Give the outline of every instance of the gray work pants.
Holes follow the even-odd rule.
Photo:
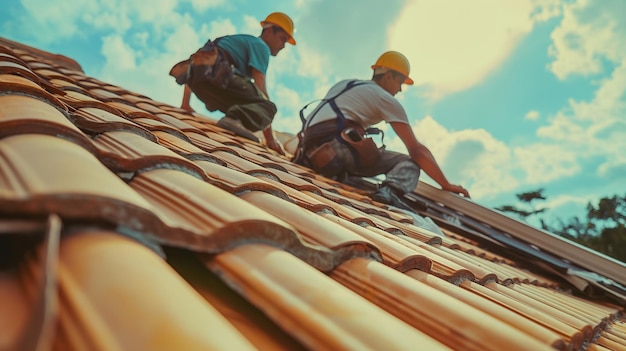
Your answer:
[[[366,168],[360,167],[354,155],[347,145],[335,139],[330,142],[336,155],[336,160],[332,163],[336,166],[332,172],[333,174],[321,174],[327,176],[335,176],[344,173],[352,176],[365,177],[370,177],[385,174],[386,179],[383,181],[383,185],[387,185],[402,193],[412,192],[417,186],[420,174],[420,168],[408,155],[392,151],[381,150],[381,160],[374,165]]]

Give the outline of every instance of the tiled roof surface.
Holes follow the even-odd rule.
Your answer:
[[[590,270],[524,239],[519,224],[507,232],[494,224],[501,215],[422,185],[408,198],[425,217],[417,217],[370,200],[367,186],[345,185],[319,176],[264,147],[218,128],[212,119],[180,109],[87,76],[75,61],[0,38],[0,312],[0,350],[78,350],[313,349],[534,350],[551,349],[626,350],[626,326],[623,314],[626,293],[618,277],[626,278],[625,266],[609,262],[610,271]],[[529,231],[532,240],[553,244],[538,233]],[[435,223],[416,222],[431,217]]]

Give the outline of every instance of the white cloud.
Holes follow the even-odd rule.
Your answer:
[[[218,19],[209,23],[208,30],[208,36],[213,39],[225,35],[236,34],[237,30],[235,26],[230,19]]]
[[[522,147],[518,147],[513,150],[514,161],[523,171],[525,177],[521,180],[526,184],[532,185],[537,184],[544,184],[554,180],[562,179],[573,175],[581,171],[582,168],[578,160],[578,153],[564,145],[544,144],[539,143]]]
[[[429,148],[446,176],[450,182],[460,184],[468,188],[472,196],[476,199],[492,196],[498,193],[510,191],[520,185],[513,174],[523,171],[515,160],[509,147],[504,143],[496,139],[484,130],[480,129],[474,130],[450,131],[428,116],[414,123],[413,130],[418,140]],[[388,128],[385,140],[388,149],[406,153],[406,148],[399,138]],[[423,173],[420,180],[437,185]]]
[[[586,75],[601,73],[605,68],[604,60],[618,62],[626,58],[626,17],[622,14],[626,13],[626,2],[619,0],[607,0],[593,2],[589,0],[579,0],[569,4],[564,5],[563,19],[558,27],[553,32],[551,36],[553,41],[549,53],[555,60],[548,66],[557,77],[564,79],[573,74]]]
[[[22,0],[21,4],[26,11],[25,15],[19,19],[24,32],[32,36],[41,43],[48,43],[62,40],[66,38],[84,34],[78,20],[87,13],[93,13],[97,11],[98,7],[96,3],[87,1],[58,1],[36,0]]]
[[[493,0],[459,1],[429,1],[407,1],[399,17],[389,29],[388,40],[388,49],[397,50],[404,53],[411,63],[411,75],[417,84],[428,86],[430,98],[436,99],[453,92],[466,89],[480,82],[491,72],[499,67],[517,45],[520,39],[530,32],[534,25],[530,15],[537,9],[531,0],[503,1]]]
[[[103,38],[102,53],[107,59],[104,69],[104,71],[131,71],[136,69],[135,52],[128,44],[124,42],[123,38],[118,35],[110,35]]]
[[[191,2],[192,6],[195,11],[200,13],[204,12],[210,8],[215,8],[223,5],[226,4],[226,0],[186,0],[190,2]]]
[[[538,119],[540,114],[539,113],[537,110],[530,110],[524,117],[525,119],[532,120],[536,120]]]

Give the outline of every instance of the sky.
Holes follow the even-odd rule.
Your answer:
[[[302,127],[297,112],[311,100],[322,98],[333,83],[346,78],[371,79],[371,66],[385,50],[398,50],[407,56],[415,83],[396,95],[406,110],[415,134],[433,153],[450,182],[466,186],[475,202],[490,208],[507,204],[522,206],[514,195],[543,188],[547,199],[532,206],[549,208],[543,216],[548,222],[585,215],[587,202],[597,203],[600,198],[626,193],[626,0],[271,0],[161,0],[141,1],[119,0],[5,0],[0,16],[0,36],[77,60],[87,75],[178,107],[184,90],[167,74],[172,65],[186,58],[210,38],[237,33],[260,35],[260,21],[273,11],[286,12],[295,22],[297,46],[288,46],[272,59],[267,74],[268,93],[279,109],[273,124],[274,130],[296,134]],[[406,149],[390,127],[383,124],[386,148],[406,153]],[[209,118],[220,118],[220,113],[209,113],[198,99],[192,98],[193,109]],[[436,186],[426,175],[419,179]]]

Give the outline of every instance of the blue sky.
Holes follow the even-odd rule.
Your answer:
[[[626,195],[626,18],[626,0],[342,0],[286,0],[266,1],[244,0],[154,0],[149,2],[116,0],[23,0],[4,3],[0,18],[0,36],[75,59],[88,75],[173,105],[180,105],[182,90],[167,73],[173,64],[187,57],[209,38],[236,33],[260,34],[259,21],[272,11],[283,11],[295,21],[297,46],[287,46],[278,56],[271,59],[267,77],[269,94],[279,108],[274,124],[275,130],[294,133],[301,127],[297,112],[306,103],[322,96],[335,81],[347,78],[371,78],[371,65],[384,50],[402,51],[411,61],[411,75],[417,84],[397,95],[405,108],[418,138],[432,150],[450,181],[467,186],[476,202],[488,207],[516,203],[515,194],[545,187],[547,219],[584,214],[585,204],[605,196]],[[389,128],[385,140],[388,148],[407,152]],[[221,115],[207,112],[198,100],[191,101],[196,111],[216,119]],[[424,175],[421,180],[434,184]]]

